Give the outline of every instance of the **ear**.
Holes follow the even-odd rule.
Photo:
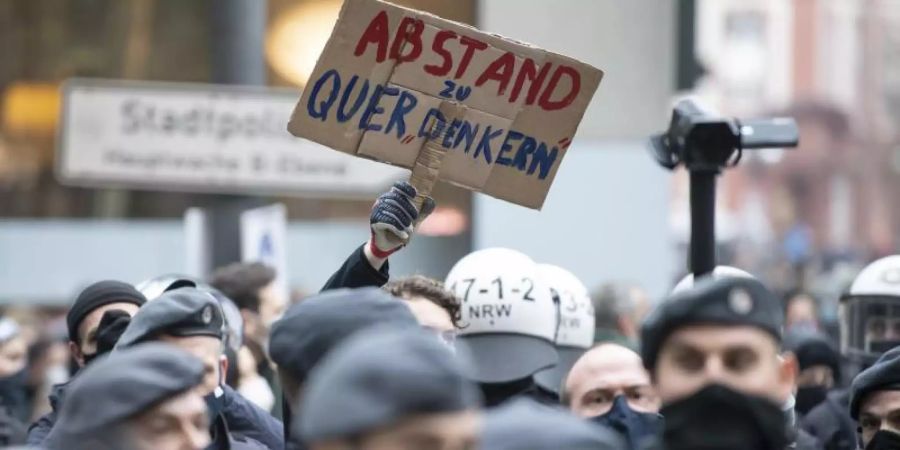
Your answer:
[[[80,369],[85,366],[84,357],[77,343],[73,341],[69,341],[68,344],[69,350],[72,357],[76,362]]]
[[[227,357],[224,354],[220,355],[219,381],[220,385],[224,385],[226,377],[228,372],[229,362]]]
[[[796,385],[799,369],[799,365],[794,354],[790,352],[786,352],[779,356],[779,389],[778,394],[782,402],[786,402],[789,396],[793,395]]]
[[[637,331],[635,326],[631,320],[623,315],[617,319],[617,324],[620,334],[627,338],[632,340],[637,337]]]
[[[256,336],[258,329],[258,318],[256,314],[249,310],[243,308],[239,310],[242,318],[243,326],[243,332],[244,336]]]

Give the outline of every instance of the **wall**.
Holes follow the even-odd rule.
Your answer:
[[[133,283],[164,273],[183,273],[187,272],[185,231],[181,220],[144,221],[40,220],[0,220],[0,302],[61,304],[71,301],[80,289],[96,280],[117,279]],[[369,235],[368,222],[291,222],[287,233],[289,284],[308,293],[317,291],[350,253],[365,241]],[[467,252],[450,238],[434,238],[418,236],[404,250],[392,257],[391,274],[398,275],[418,273],[443,278],[451,264]]]
[[[583,61],[601,69],[605,74],[597,93],[586,114],[578,133],[578,137],[640,137],[663,126],[669,118],[668,108],[675,79],[675,2],[654,0],[483,0],[479,3],[478,24],[481,29],[533,44]]]
[[[644,147],[646,135],[663,130],[668,124],[675,77],[676,2],[651,0],[575,0],[557,1],[535,0],[481,0],[479,10],[478,27],[576,58],[604,70],[605,76],[581,124],[574,144],[565,158],[542,212],[531,211],[480,195],[476,196],[473,233],[475,247],[508,246],[524,251],[538,261],[558,264],[571,270],[591,288],[611,278],[641,282],[656,298],[668,290],[676,270],[668,223],[670,175],[655,164]]]
[[[639,141],[580,141],[569,152],[542,211],[533,211],[483,196],[478,196],[475,203],[474,243],[476,248],[500,246],[520,250],[539,262],[555,264],[571,270],[590,290],[609,280],[620,280],[638,283],[657,299],[670,289],[676,269],[673,250],[668,226],[669,194],[667,187],[670,173],[655,164]]]

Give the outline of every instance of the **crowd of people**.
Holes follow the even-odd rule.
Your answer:
[[[779,297],[751,273],[725,266],[699,278],[688,276],[655,305],[637,285],[607,285],[592,293],[566,268],[537,262],[517,250],[501,248],[478,249],[458,261],[442,282],[422,276],[389,277],[389,257],[409,243],[421,215],[414,205],[415,188],[399,182],[372,207],[370,239],[353,251],[319,292],[293,304],[278,295],[273,270],[261,264],[236,264],[217,270],[207,281],[166,274],[135,286],[115,280],[98,281],[77,294],[56,337],[34,336],[8,315],[0,319],[0,444],[47,450],[189,450],[212,449],[407,450],[708,449],[900,449],[900,313],[900,255],[877,260],[861,271],[842,299],[839,337],[821,327],[816,297],[800,291]]]

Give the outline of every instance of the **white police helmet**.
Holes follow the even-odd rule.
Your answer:
[[[557,313],[550,290],[538,273],[537,264],[523,253],[505,248],[491,248],[472,252],[456,263],[445,280],[445,286],[460,299],[462,328],[456,343],[459,349],[470,354],[473,360],[475,381],[486,383],[502,383],[526,378],[541,370],[556,365],[557,359],[554,341],[557,324]]]
[[[552,392],[558,392],[563,378],[583,353],[594,344],[595,318],[593,307],[588,290],[576,276],[567,270],[554,265],[538,264],[538,274],[549,287],[558,311],[559,322],[555,342],[560,361],[556,366],[539,372],[535,377],[537,384]]]
[[[864,364],[870,363],[884,352],[900,344],[900,255],[893,255],[876,260],[864,268],[856,277],[850,287],[841,298],[839,313],[841,328],[841,351],[855,361]]]

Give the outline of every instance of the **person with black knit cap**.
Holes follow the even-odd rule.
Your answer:
[[[787,331],[784,348],[794,354],[798,362],[799,368],[799,373],[797,381],[796,406],[797,412],[804,416],[818,405],[825,401],[829,392],[840,384],[841,378],[841,366],[839,350],[831,343],[828,337],[816,331],[802,329]]]
[[[147,300],[143,295],[130,284],[113,280],[104,280],[90,285],[79,294],[66,316],[70,351],[79,369],[83,368],[102,353],[98,348],[98,340],[104,342],[103,349],[109,351],[128,321]],[[37,420],[29,429],[27,440],[28,445],[40,445],[53,427],[64,397],[67,384],[54,386],[49,398],[52,411]]]

